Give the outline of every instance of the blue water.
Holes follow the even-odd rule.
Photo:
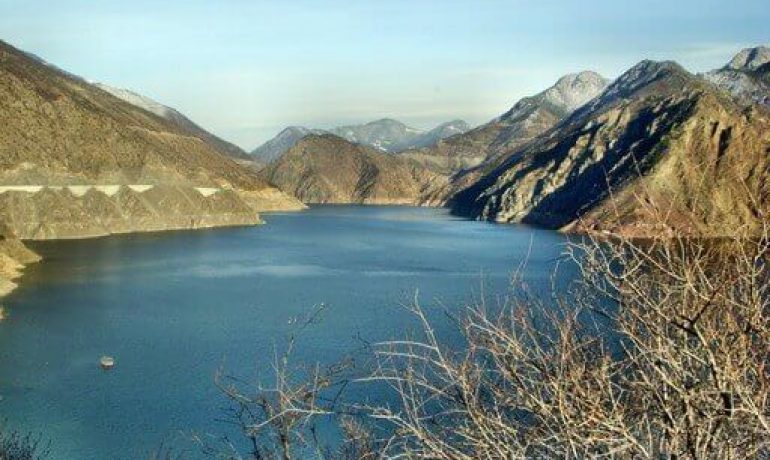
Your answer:
[[[264,375],[295,319],[323,303],[326,307],[321,321],[303,334],[295,359],[306,362],[333,361],[361,345],[361,339],[373,341],[403,336],[415,324],[404,308],[419,290],[419,300],[430,312],[459,311],[484,294],[488,299],[502,299],[507,293],[511,271],[526,258],[525,278],[535,290],[547,291],[565,240],[559,233],[520,226],[503,226],[458,219],[439,209],[390,207],[320,206],[301,213],[265,215],[267,224],[259,227],[119,236],[92,240],[37,243],[33,246],[46,260],[27,269],[21,288],[3,301],[10,318],[0,325],[0,413],[14,428],[41,433],[52,443],[52,459],[143,459],[160,444],[186,437],[190,432],[217,433],[225,429],[218,421],[224,403],[212,380],[218,367],[243,376]],[[116,357],[117,368],[107,373],[98,368],[98,358],[105,353]],[[561,267],[558,280],[569,279],[571,271]]]

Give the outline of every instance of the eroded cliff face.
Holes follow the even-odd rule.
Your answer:
[[[676,64],[645,61],[634,67],[612,84],[604,93],[536,140],[508,154],[505,160],[450,200],[454,211],[462,214],[500,222],[519,222],[573,230],[609,231],[644,236],[651,232],[678,231],[717,236],[731,233],[739,226],[758,226],[760,215],[767,212],[768,153],[770,149],[768,113],[760,108],[745,110]]]
[[[419,204],[427,190],[446,182],[446,177],[436,174],[413,161],[358,144],[354,144],[337,136],[327,135],[310,135],[302,139],[291,149],[262,171],[264,178],[305,203]]]
[[[301,204],[258,178],[254,171],[237,163],[221,143],[109,94],[85,81],[45,63],[0,41],[0,143],[0,216],[20,238],[62,238],[87,237],[113,233],[254,224],[259,222],[258,210],[301,209]]]

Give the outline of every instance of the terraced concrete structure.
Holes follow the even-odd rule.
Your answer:
[[[128,185],[53,186],[0,186],[0,212],[11,232],[20,238],[30,240],[80,238],[141,231],[158,231],[178,229],[189,229],[239,225],[253,225],[261,222],[257,212],[242,199],[236,191],[217,188],[159,185],[132,184]]]

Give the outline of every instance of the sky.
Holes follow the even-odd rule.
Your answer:
[[[567,73],[591,69],[613,79],[641,59],[676,60],[694,73],[722,66],[741,48],[770,43],[770,0],[652,0],[628,2],[624,0],[457,1],[385,0],[380,1],[128,0],[0,0],[0,38],[84,78],[135,91],[175,108],[214,133],[250,151],[289,124],[323,128],[390,117],[423,129],[457,118],[478,125],[506,111],[519,98],[539,92]]]

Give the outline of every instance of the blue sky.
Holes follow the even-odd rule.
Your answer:
[[[64,1],[0,0],[0,38],[91,80],[131,89],[178,109],[204,127],[250,150],[288,124],[322,127],[361,122],[388,116],[424,128],[458,117],[477,125],[503,112],[519,98],[540,91],[566,73],[590,68],[612,78],[643,58],[676,60],[694,72],[721,66],[742,47],[770,43],[770,0],[658,0],[627,2],[619,0],[541,1],[339,1],[156,0],[152,1],[72,0]]]

